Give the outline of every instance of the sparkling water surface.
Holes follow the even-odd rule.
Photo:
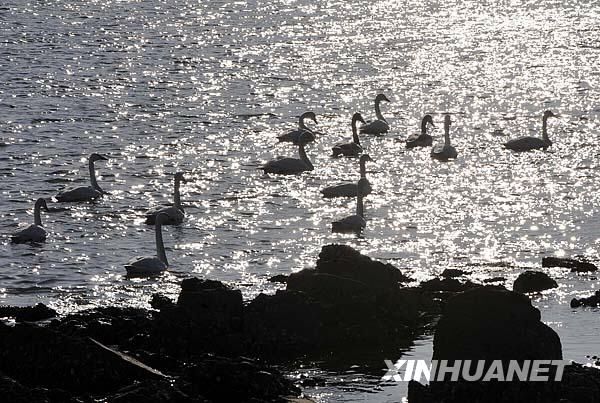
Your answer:
[[[277,288],[267,278],[313,266],[322,245],[336,242],[351,245],[370,256],[395,264],[417,280],[427,280],[448,267],[470,270],[474,281],[496,276],[507,277],[507,287],[525,269],[540,268],[542,256],[585,256],[598,264],[600,244],[598,139],[600,128],[600,7],[585,1],[383,1],[271,0],[267,1],[111,0],[78,2],[6,0],[0,4],[0,303],[24,305],[42,301],[64,312],[108,304],[147,306],[150,295],[157,291],[176,296],[180,279],[193,275],[221,280],[242,289],[246,299]],[[330,221],[354,213],[355,200],[323,200],[318,190],[328,185],[358,179],[357,159],[330,159],[331,145],[351,139],[350,118],[355,111],[374,119],[373,98],[382,91],[393,103],[381,105],[392,129],[385,137],[362,136],[362,144],[374,160],[366,167],[375,191],[366,199],[367,228],[362,237],[330,234]],[[599,352],[600,317],[597,309],[569,309],[570,298],[590,295],[600,287],[596,274],[574,274],[562,269],[549,269],[560,287],[532,297],[544,320],[560,334],[565,358],[585,362],[585,355]],[[164,237],[172,271],[157,279],[126,279],[123,265],[134,256],[155,254],[153,228],[143,224],[143,213],[149,206],[170,202],[173,173],[183,170],[190,181],[181,188],[187,219],[181,226],[165,228]],[[112,194],[92,204],[51,204],[69,209],[41,215],[50,237],[43,246],[11,245],[8,238],[20,222],[32,222],[32,204],[37,197],[50,198],[67,185],[88,185],[87,154],[101,152],[112,159],[96,164],[100,185]],[[353,367],[338,373],[308,368],[328,380],[326,386],[307,390],[321,401],[398,401],[405,393],[405,385],[379,384],[379,375]],[[306,110],[316,111],[321,137],[306,149],[316,170],[292,177],[266,176],[257,167],[277,155],[297,156],[296,147],[276,142],[276,136],[297,126],[297,117]],[[436,122],[435,141],[442,140],[443,113],[452,114],[451,138],[459,153],[458,160],[446,164],[431,160],[428,149],[405,150],[403,140],[419,130],[420,119],[429,112]],[[500,145],[512,137],[541,134],[541,116],[549,108],[561,116],[548,122],[553,145],[548,151],[514,154]],[[425,339],[410,353],[416,358],[430,358],[431,340]]]

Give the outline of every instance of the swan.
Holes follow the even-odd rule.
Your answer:
[[[305,125],[304,120],[309,119],[313,120],[316,125],[318,123],[314,112],[310,111],[302,114],[299,119],[299,128],[282,135],[278,136],[279,142],[291,142],[297,145],[299,142],[302,135],[306,135],[303,139],[306,143],[315,141],[315,133]]]
[[[304,133],[300,136],[300,140],[298,145],[299,149],[299,159],[286,157],[279,157],[266,163],[261,169],[266,173],[281,174],[285,175],[296,174],[306,171],[312,171],[314,168],[305,151],[305,140],[308,136]]]
[[[31,224],[16,232],[11,237],[11,241],[14,243],[27,243],[31,242],[35,243],[44,242],[47,236],[47,232],[42,226],[40,209],[43,208],[47,213],[49,210],[45,199],[40,198],[35,202],[34,211],[34,224]]]
[[[406,148],[427,147],[432,146],[432,135],[427,134],[427,130],[428,124],[435,128],[432,117],[428,114],[423,117],[421,124],[421,133],[418,135],[413,135],[409,137],[406,141]]]
[[[129,261],[125,268],[128,276],[136,276],[157,274],[167,270],[168,268],[168,263],[165,251],[162,235],[162,226],[169,219],[168,214],[160,213],[156,216],[155,223],[155,237],[157,256],[153,257],[137,257]]]
[[[363,154],[360,158],[360,180],[356,183],[342,184],[328,187],[321,190],[322,195],[326,198],[343,197],[356,197],[358,192],[358,187],[361,187],[361,194],[365,196],[372,192],[372,188],[370,183],[366,177],[366,161],[373,161],[368,154]]]
[[[107,193],[99,187],[96,178],[94,164],[95,161],[104,160],[108,160],[108,158],[100,154],[92,153],[89,158],[89,171],[91,183],[91,186],[71,188],[67,188],[56,195],[56,200],[59,202],[71,202],[92,201]]]
[[[340,155],[349,156],[357,156],[363,152],[358,135],[357,126],[357,122],[359,121],[364,123],[365,122],[360,113],[355,113],[352,118],[352,126],[353,142],[340,144],[335,145],[332,149],[333,152],[332,157],[336,157]]]
[[[445,132],[443,144],[438,144],[434,146],[431,152],[431,157],[439,160],[444,161],[457,158],[457,150],[450,144],[449,127],[450,129],[451,120],[450,115],[446,115],[444,123],[444,132]]]
[[[376,120],[364,125],[360,129],[361,133],[369,134],[373,134],[380,135],[389,132],[389,125],[386,120],[383,116],[380,109],[380,105],[381,101],[392,102],[383,94],[378,94],[375,99],[375,111],[377,119]]]
[[[173,206],[159,206],[149,209],[145,214],[146,219],[145,223],[149,225],[154,225],[155,223],[156,216],[161,213],[167,214],[168,218],[163,224],[166,225],[176,225],[182,223],[185,217],[185,213],[181,204],[180,193],[180,184],[186,182],[182,172],[176,172],[174,179],[174,202]]]
[[[559,117],[551,111],[547,109],[544,113],[542,121],[542,138],[527,136],[529,137],[523,137],[511,140],[504,144],[504,148],[516,151],[527,151],[539,149],[546,149],[553,144],[548,137],[547,128],[547,119],[550,117]]]
[[[351,216],[346,217],[340,220],[332,222],[332,232],[346,233],[351,232],[360,233],[366,226],[366,222],[364,218],[364,213],[363,196],[361,187],[357,185],[357,201],[356,214]]]

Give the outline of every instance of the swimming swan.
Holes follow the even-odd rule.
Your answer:
[[[302,139],[306,143],[313,142],[315,139],[315,133],[305,125],[304,120],[308,118],[312,120],[317,124],[318,123],[314,112],[310,111],[302,114],[299,119],[299,128],[282,135],[278,136],[279,142],[291,142],[297,145],[299,142],[302,135],[304,134],[306,136]]]
[[[444,123],[444,144],[438,144],[434,147],[431,152],[431,157],[438,160],[445,161],[457,158],[457,151],[450,143],[449,129],[451,124],[451,120],[450,115],[446,115]]]
[[[283,175],[296,174],[306,171],[312,171],[314,168],[305,151],[305,144],[306,134],[302,134],[299,143],[299,159],[286,157],[279,157],[266,163],[261,169],[266,173],[281,174]]]
[[[155,237],[157,256],[153,257],[137,257],[131,260],[125,267],[128,276],[133,276],[151,275],[160,273],[167,270],[169,265],[167,260],[162,235],[162,226],[168,219],[167,214],[160,213],[156,216],[155,225]]]
[[[325,198],[343,197],[357,197],[359,186],[361,189],[361,193],[365,196],[372,192],[372,188],[370,183],[366,177],[366,161],[373,161],[368,154],[363,154],[360,158],[360,180],[356,183],[342,184],[325,188],[320,191]]]
[[[421,125],[421,133],[418,135],[413,135],[409,137],[406,141],[406,148],[424,147],[428,147],[432,146],[432,135],[427,134],[427,130],[428,124],[435,128],[431,115],[425,115],[422,120]]]
[[[504,148],[516,151],[527,151],[539,149],[546,149],[553,144],[548,137],[547,128],[547,119],[550,117],[559,117],[549,110],[544,112],[542,123],[542,138],[527,136],[529,137],[523,137],[511,140],[504,144]]]
[[[355,113],[352,118],[352,128],[353,142],[340,144],[335,145],[332,149],[332,157],[336,157],[340,155],[349,156],[357,156],[363,152],[363,148],[360,144],[357,128],[357,122],[359,121],[364,123],[364,119],[362,117],[360,113]]]
[[[176,172],[174,180],[174,202],[173,206],[158,206],[148,210],[146,213],[146,219],[145,223],[149,225],[155,225],[156,216],[161,213],[167,214],[167,218],[163,225],[176,225],[182,223],[185,217],[185,213],[181,204],[180,193],[180,184],[186,182],[182,172]]]
[[[332,232],[345,233],[351,232],[360,233],[366,226],[366,222],[364,218],[364,210],[362,189],[359,185],[357,188],[357,201],[356,214],[351,216],[346,217],[340,220],[332,222]]]
[[[108,160],[108,158],[99,154],[94,153],[89,156],[89,171],[91,183],[91,186],[71,188],[68,188],[60,192],[56,197],[58,202],[71,202],[92,201],[106,193],[99,186],[96,179],[94,165],[94,161],[104,160]]]
[[[35,202],[34,211],[34,224],[31,224],[16,232],[11,237],[11,241],[14,243],[27,243],[31,242],[36,243],[44,242],[47,236],[47,232],[42,226],[40,209],[43,208],[47,212],[49,211],[45,199],[40,198]]]
[[[392,102],[383,94],[378,94],[375,99],[375,111],[377,120],[371,122],[362,126],[360,129],[361,133],[369,134],[373,134],[380,135],[388,132],[390,127],[386,120],[383,116],[380,109],[380,105],[381,101]]]

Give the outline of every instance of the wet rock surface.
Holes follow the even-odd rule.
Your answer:
[[[571,269],[572,272],[593,272],[598,270],[597,266],[591,263],[584,260],[577,260],[569,258],[547,257],[542,258],[542,267],[562,267]]]
[[[581,306],[594,307],[599,307],[600,305],[600,291],[596,291],[595,294],[589,297],[579,298],[581,299],[574,298],[571,300],[570,305],[572,308],[576,308]]]
[[[520,293],[524,293],[544,291],[545,290],[558,287],[556,281],[551,278],[546,274],[542,272],[536,271],[525,271],[518,276],[513,285],[513,290]]]

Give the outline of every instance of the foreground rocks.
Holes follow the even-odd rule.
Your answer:
[[[497,287],[490,286],[467,291],[450,298],[438,323],[434,338],[433,360],[440,360],[485,360],[488,370],[493,360],[501,360],[506,367],[509,360],[561,360],[562,356],[560,340],[557,334],[540,320],[540,312],[532,306],[527,296]],[[574,364],[567,366],[561,382],[538,382],[520,381],[504,382],[464,381],[461,375],[458,381],[442,380],[432,381],[428,387],[414,382],[409,383],[409,403],[507,402],[572,403],[597,402],[600,397],[600,371]]]
[[[536,271],[526,271],[521,273],[515,281],[513,286],[513,290],[520,293],[538,292],[543,291],[549,289],[558,287],[556,281],[551,278],[546,274],[542,272]]]

